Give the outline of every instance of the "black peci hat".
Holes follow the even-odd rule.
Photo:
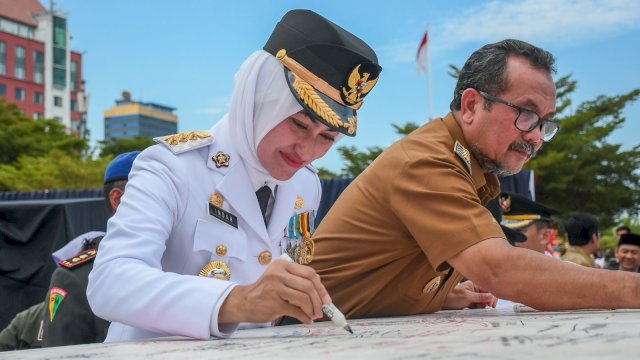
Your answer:
[[[619,241],[618,246],[625,245],[632,245],[640,247],[640,235],[635,234],[631,233],[625,233],[627,234],[622,234]]]
[[[285,77],[294,96],[304,109],[309,111],[311,116],[329,127],[348,136],[355,136],[357,128],[357,111],[361,106],[364,98],[376,84],[381,70],[376,54],[365,42],[327,19],[310,10],[291,10],[282,17],[265,45],[264,50],[275,56],[285,67]]]
[[[498,197],[503,214],[503,224],[508,227],[516,229],[525,227],[536,221],[545,221],[550,222],[552,221],[551,216],[559,213],[558,211],[542,204],[536,202],[520,194],[504,192]]]

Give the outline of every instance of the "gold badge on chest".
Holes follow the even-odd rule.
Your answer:
[[[297,263],[305,265],[310,263],[313,259],[314,247],[314,243],[311,237],[314,231],[315,212],[311,211],[300,213],[301,214],[296,214],[290,218],[288,226],[284,231],[285,233],[281,245],[282,252],[285,252]]]
[[[227,167],[229,166],[230,156],[222,151],[218,151],[212,158],[212,159],[215,163],[217,168],[223,167]]]
[[[215,261],[207,264],[203,267],[199,273],[199,276],[210,277],[215,279],[224,280],[230,280],[231,276],[231,270],[227,264],[221,261]]]
[[[210,203],[215,206],[219,208],[222,208],[224,203],[224,199],[222,195],[220,193],[216,192],[217,193],[212,194],[210,198]]]
[[[304,200],[301,196],[297,196],[295,202],[294,208],[297,210],[298,210],[304,207]]]

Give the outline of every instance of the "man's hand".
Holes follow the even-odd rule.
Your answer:
[[[272,321],[282,316],[287,316],[295,318],[304,323],[309,324],[323,316],[322,305],[330,303],[331,299],[314,270],[310,267],[288,262],[283,260],[275,260],[255,283],[250,285],[238,285],[231,292],[223,304],[219,312],[218,320],[220,324],[228,323],[251,322],[259,323]]]
[[[470,281],[467,281],[457,284],[447,296],[442,307],[443,309],[454,310],[468,308],[481,308],[490,307],[495,308],[498,299],[493,295],[477,287]]]

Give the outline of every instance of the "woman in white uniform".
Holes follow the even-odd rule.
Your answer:
[[[375,83],[381,70],[374,51],[363,41],[317,14],[304,10],[295,10],[286,14],[278,24],[264,48],[249,57],[237,73],[229,112],[208,131],[197,131],[158,138],[159,144],[144,151],[135,162],[117,214],[110,220],[89,280],[87,295],[95,315],[112,322],[106,341],[121,341],[175,335],[205,339],[211,336],[227,336],[240,327],[269,326],[277,318],[286,315],[307,323],[322,317],[321,305],[332,301],[314,271],[306,265],[313,258],[313,222],[321,197],[320,182],[311,162],[323,156],[342,135],[354,136],[357,128],[356,111]],[[287,252],[296,263],[275,260],[282,252]]]

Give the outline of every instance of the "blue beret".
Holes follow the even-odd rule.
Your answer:
[[[108,166],[105,172],[104,179],[104,184],[120,180],[127,180],[130,171],[135,158],[140,154],[140,150],[131,152],[120,154],[114,158]]]

